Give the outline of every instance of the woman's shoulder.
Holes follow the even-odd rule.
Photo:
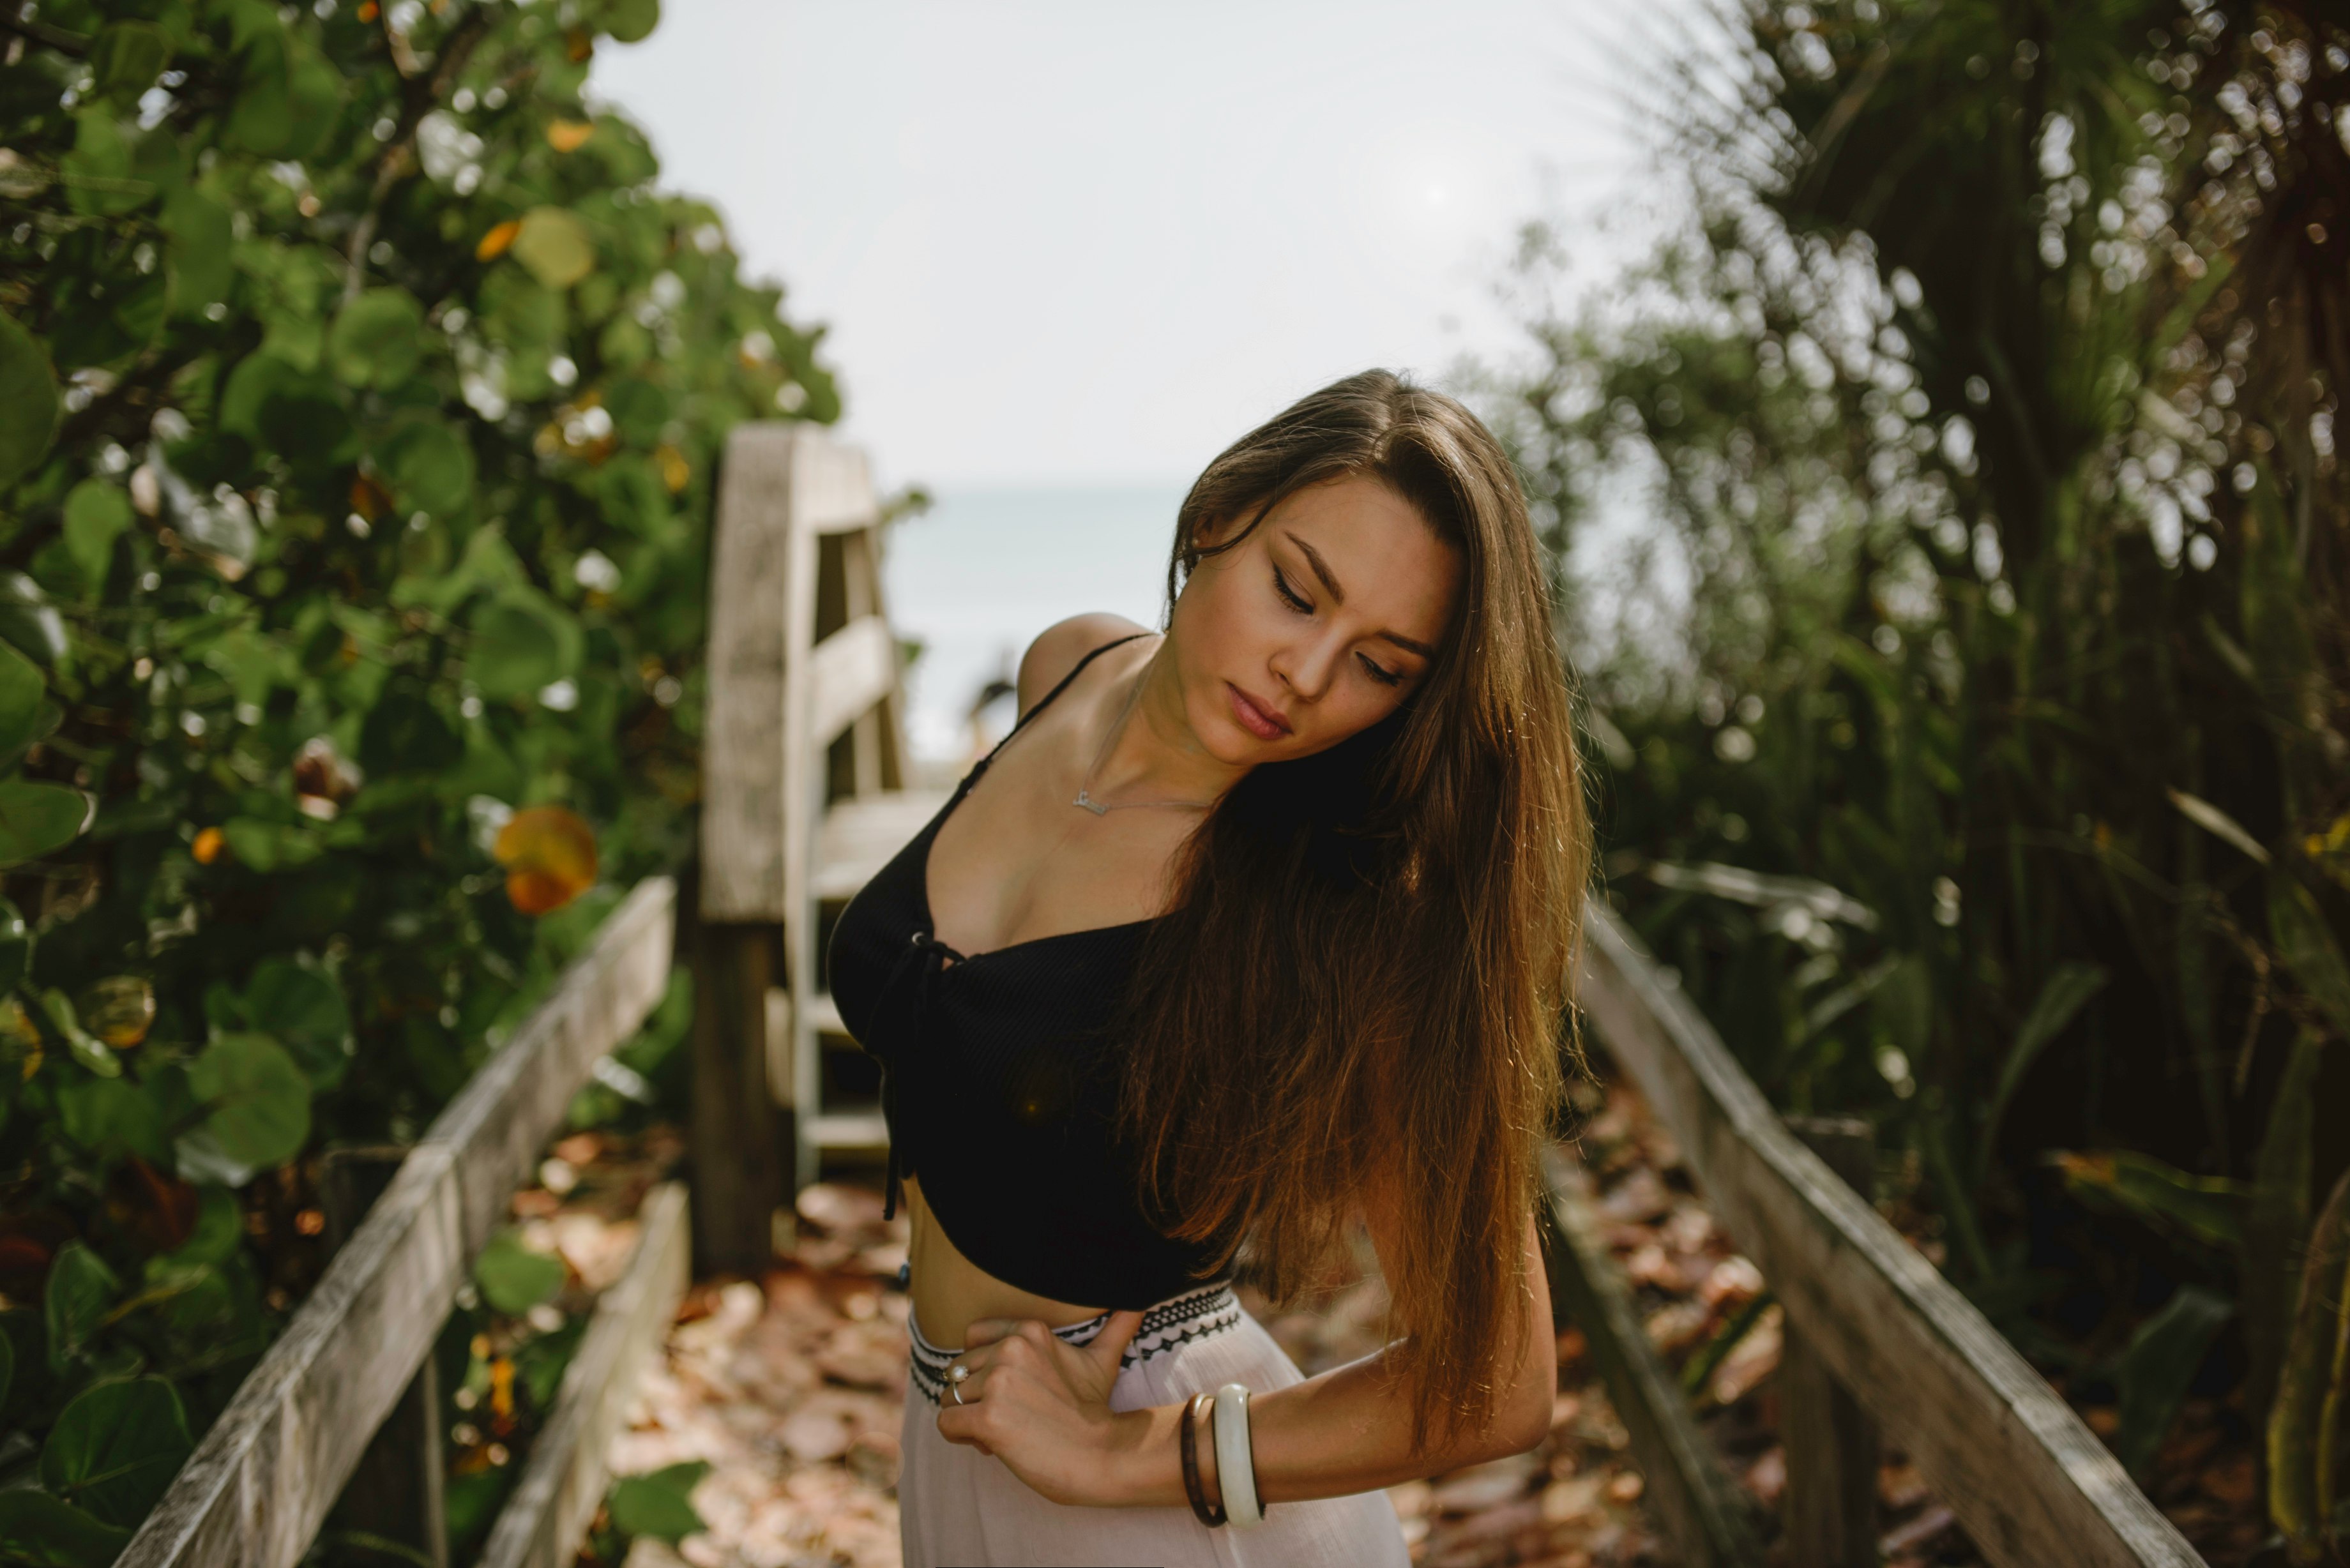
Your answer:
[[[1108,643],[1149,630],[1119,615],[1097,611],[1070,618],[1047,628],[1031,644],[1021,660],[1017,680],[1018,711],[1024,714],[1057,685],[1090,652]]]

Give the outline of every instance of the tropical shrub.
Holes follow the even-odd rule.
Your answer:
[[[1495,391],[1559,547],[1591,691],[1612,890],[1783,1105],[1872,1114],[1939,1225],[1949,1270],[2041,1364],[2113,1397],[2122,1457],[2143,1474],[2197,1376],[2266,1433],[2272,1521],[2308,1558],[2346,1486],[2337,1326],[2340,1219],[2310,1242],[2316,1201],[2350,1163],[2350,479],[2336,447],[2350,301],[2350,30],[2317,5],[2114,0],[2074,6],[1832,1],[1729,9],[1723,48],[1676,52],[1708,64],[1652,84],[1673,103],[1698,217],[1626,291],[1584,315],[1538,320],[1537,362]],[[1615,547],[1626,509],[1650,522],[1648,558]],[[2306,1292],[2296,1277],[2311,1249],[2334,1272]]]
[[[632,879],[679,862],[691,841],[712,468],[728,427],[745,417],[835,418],[835,389],[773,286],[745,279],[712,208],[663,192],[644,135],[583,90],[599,41],[644,36],[657,1],[43,0],[0,27],[0,1555],[107,1562],[317,1272],[324,1242],[309,1153],[330,1142],[412,1138]],[[605,1079],[607,1096],[662,1075],[657,1053]]]

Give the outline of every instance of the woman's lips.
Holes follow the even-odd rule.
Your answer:
[[[1259,740],[1268,742],[1277,741],[1291,733],[1291,725],[1276,712],[1253,699],[1238,687],[1227,682],[1232,711],[1240,723]]]

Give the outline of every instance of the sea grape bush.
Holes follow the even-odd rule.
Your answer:
[[[745,417],[834,419],[837,396],[774,287],[745,280],[712,208],[661,191],[645,137],[584,91],[595,49],[649,32],[658,0],[7,0],[0,25],[0,1555],[68,1563],[109,1562],[317,1268],[324,1226],[307,1173],[325,1143],[412,1137],[632,879],[682,857],[695,797],[710,481],[724,431]]]

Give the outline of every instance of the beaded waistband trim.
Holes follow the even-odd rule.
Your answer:
[[[1158,1303],[1146,1310],[1139,1330],[1121,1355],[1120,1371],[1180,1345],[1238,1326],[1243,1310],[1228,1282],[1217,1282]],[[946,1369],[962,1351],[936,1346],[925,1338],[910,1313],[908,1321],[910,1345],[910,1385],[935,1404],[944,1396]],[[1110,1314],[1106,1312],[1079,1323],[1053,1330],[1055,1336],[1071,1345],[1087,1345],[1103,1330]]]

